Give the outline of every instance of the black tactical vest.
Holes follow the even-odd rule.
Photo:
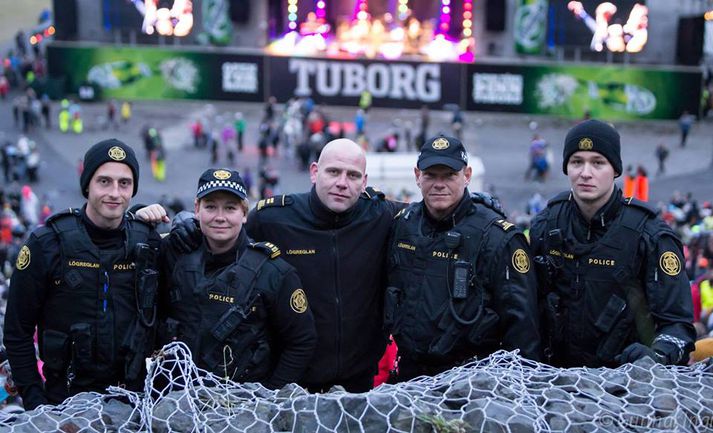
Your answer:
[[[262,266],[271,257],[261,244],[250,244],[237,261],[211,276],[205,274],[205,246],[189,254],[180,256],[177,261],[172,279],[171,298],[171,315],[178,323],[177,338],[188,345],[198,366],[206,369],[219,376],[242,382],[263,380],[268,376],[274,363],[271,347],[271,334],[268,330],[267,313],[264,297],[264,293],[276,293],[280,287],[275,287],[280,279],[269,278],[266,274],[270,269]]]
[[[568,193],[557,197],[548,204],[549,211],[544,242],[546,254],[558,270],[550,286],[558,296],[557,319],[548,318],[552,321],[549,346],[553,362],[561,366],[592,366],[615,365],[612,358],[620,353],[628,344],[653,337],[639,334],[652,332],[642,329],[643,325],[637,327],[635,315],[649,313],[639,276],[641,262],[638,251],[645,224],[655,213],[643,204],[627,198],[617,217],[612,221],[603,237],[592,243],[580,243],[572,236],[566,233],[571,222],[566,220],[563,210],[568,204]]]
[[[51,376],[63,382],[67,378],[69,391],[89,389],[95,384],[100,388],[107,384],[124,383],[125,361],[121,348],[127,335],[137,316],[133,251],[137,243],[146,243],[149,237],[150,227],[144,223],[125,217],[124,247],[112,250],[100,250],[91,240],[84,226],[78,209],[70,209],[54,215],[47,220],[47,225],[53,229],[59,240],[61,266],[51,271],[52,287],[43,308],[39,328],[42,332],[40,344],[42,358]],[[48,387],[53,378],[47,377]]]
[[[495,222],[503,217],[491,210],[473,205],[468,214],[448,232],[459,232],[461,236],[460,246],[450,251],[446,243],[446,232],[437,233],[432,237],[422,234],[423,205],[417,203],[404,210],[396,225],[389,261],[389,287],[386,298],[385,313],[385,323],[397,341],[400,354],[423,363],[437,364],[466,359],[482,352],[487,353],[496,342],[492,332],[498,321],[498,316],[493,309],[488,308],[490,296],[484,289],[487,285],[486,276],[489,270],[475,268],[481,247],[486,242],[487,230]],[[466,299],[453,299],[455,265],[459,260],[469,264],[467,291]]]

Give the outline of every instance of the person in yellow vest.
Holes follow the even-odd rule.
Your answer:
[[[120,114],[121,114],[121,118],[123,123],[127,123],[131,118],[132,114],[132,108],[130,102],[126,101],[123,101],[121,105]]]
[[[69,128],[70,119],[69,108],[69,102],[66,98],[61,101],[61,108],[58,115],[58,125],[61,132],[66,133]]]
[[[371,93],[367,90],[365,90],[361,93],[359,103],[359,108],[363,110],[366,114],[368,111],[372,104],[372,97]]]
[[[72,116],[71,124],[73,132],[76,134],[81,134],[83,131],[83,122],[81,116],[79,112],[75,112]]]

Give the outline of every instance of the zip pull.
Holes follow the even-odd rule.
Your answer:
[[[509,280],[510,277],[509,272],[509,268],[510,267],[506,266],[505,273],[505,279],[508,280]]]
[[[600,215],[601,219],[601,227],[604,227],[605,225],[604,218],[603,214]]]
[[[103,297],[103,312],[106,313],[108,305],[108,301],[109,279],[108,274],[105,270],[104,272]]]
[[[654,281],[657,282],[658,282],[658,268],[655,268],[654,277]]]

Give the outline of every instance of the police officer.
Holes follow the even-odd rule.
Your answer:
[[[310,192],[275,197],[260,201],[252,212],[247,224],[248,233],[256,239],[267,240],[276,244],[285,252],[287,261],[297,269],[314,311],[318,334],[318,343],[315,355],[301,384],[313,392],[326,391],[333,385],[340,385],[350,392],[365,392],[372,388],[379,358],[383,354],[386,340],[382,330],[383,295],[386,287],[386,242],[393,217],[402,206],[384,199],[384,195],[367,187],[366,158],[360,146],[348,139],[336,139],[327,144],[323,150],[318,161],[311,164],[310,173],[313,186]]]
[[[615,366],[647,356],[664,364],[686,363],[695,337],[690,289],[683,267],[682,245],[673,232],[648,205],[635,199],[624,197],[614,181],[622,172],[619,134],[611,125],[595,120],[587,120],[570,129],[565,139],[563,157],[563,171],[569,178],[571,189],[554,197],[532,223],[531,237],[541,288],[540,297],[545,315],[546,356],[551,364],[563,367],[588,367]]]
[[[152,228],[126,212],[131,198],[136,194],[139,180],[139,166],[132,148],[117,139],[107,139],[92,146],[84,155],[84,170],[80,178],[81,192],[87,200],[81,209],[70,208],[50,217],[44,226],[33,231],[19,253],[10,286],[5,326],[4,341],[12,370],[26,409],[32,409],[42,404],[57,404],[69,396],[85,391],[103,392],[109,385],[125,385],[131,389],[142,389],[144,359],[150,352],[153,342],[151,336],[155,313],[156,277],[155,254],[160,238]],[[44,386],[38,370],[33,338],[37,326],[39,355],[43,362]]]
[[[202,235],[201,246],[187,254],[176,251],[166,237],[162,246],[162,291],[167,315],[164,332],[185,342],[191,350],[197,365],[227,379],[244,382],[260,382],[273,389],[300,379],[313,356],[317,340],[314,322],[305,291],[293,267],[280,257],[281,251],[268,242],[252,243],[243,226],[249,208],[245,186],[237,171],[226,169],[208,169],[200,176],[195,202],[195,213]]]
[[[396,218],[389,246],[389,285],[385,305],[385,322],[398,346],[398,380],[407,380],[420,375],[433,375],[453,367],[475,356],[486,356],[499,349],[519,349],[522,355],[535,360],[539,358],[538,318],[536,308],[536,277],[531,265],[526,238],[514,225],[506,221],[498,205],[486,195],[471,195],[467,189],[472,173],[464,147],[458,139],[441,135],[424,142],[414,173],[424,199],[401,211]]]

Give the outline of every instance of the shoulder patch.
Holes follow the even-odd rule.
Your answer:
[[[499,219],[494,222],[495,225],[499,227],[504,231],[508,231],[514,227],[515,227],[515,224],[509,222],[503,219]]]
[[[293,311],[299,314],[306,312],[308,307],[308,303],[306,295],[303,289],[299,288],[299,289],[294,290],[291,296],[290,301],[290,305]]]
[[[670,251],[667,251],[660,255],[659,262],[660,267],[664,273],[670,276],[677,276],[680,272],[682,268],[681,263],[678,256],[674,252]]]
[[[530,260],[528,254],[522,249],[518,248],[513,254],[511,259],[513,267],[516,271],[520,273],[525,274],[530,270]]]
[[[46,219],[45,224],[49,224],[63,217],[71,215],[78,216],[80,215],[80,209],[76,208],[68,208],[53,214]]]
[[[367,186],[365,190],[362,194],[363,199],[364,198],[376,200],[383,200],[385,199],[385,195],[383,192],[376,188],[369,186]]]
[[[658,214],[658,210],[653,207],[647,203],[632,197],[627,198],[623,198],[623,204],[637,208],[645,211],[654,217]]]
[[[252,243],[248,245],[254,249],[262,252],[269,256],[272,260],[276,258],[282,253],[277,246],[269,242],[258,242],[256,243]]]
[[[29,266],[31,259],[31,255],[29,247],[27,245],[23,245],[20,250],[16,262],[16,268],[21,271],[25,269]]]
[[[272,197],[268,198],[259,200],[256,206],[256,210],[259,211],[262,209],[269,207],[283,207],[292,204],[292,200],[289,196],[285,195],[279,195]]]

